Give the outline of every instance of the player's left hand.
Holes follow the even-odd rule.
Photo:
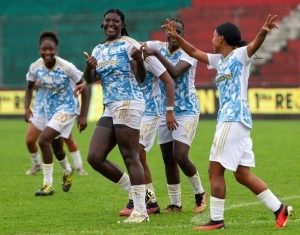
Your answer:
[[[275,20],[277,16],[278,15],[271,16],[271,14],[269,14],[265,23],[262,28],[262,30],[264,30],[268,32],[272,29],[274,28],[278,28],[279,30],[279,27],[277,23],[276,24]]]
[[[143,60],[142,54],[142,50],[137,48],[133,46],[132,51],[131,49],[130,56],[136,61]]]

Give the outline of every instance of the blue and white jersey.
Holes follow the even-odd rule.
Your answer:
[[[146,107],[145,106],[144,116],[161,116],[164,114],[164,110],[162,100],[160,86],[160,81],[159,76],[165,72],[166,70],[165,68],[156,57],[152,56],[148,56],[145,60],[144,64],[147,71],[147,74],[145,80],[141,85],[140,83],[140,88],[143,93],[145,101]]]
[[[236,49],[230,54],[225,58],[220,54],[208,54],[208,58],[209,62],[208,68],[217,70],[216,80],[216,84],[218,88],[219,92],[219,96],[220,108],[218,112],[218,121],[240,122],[247,126],[247,127],[252,128],[252,120],[248,102],[247,97],[248,82],[250,71],[250,67],[253,56],[250,59],[247,54],[247,46]]]
[[[140,48],[140,44],[135,40],[131,38],[126,36],[122,36],[121,38],[113,41],[109,41],[103,44],[96,46],[92,52],[92,56],[94,56],[98,62],[96,69],[96,72],[100,77],[103,89],[103,104],[124,100],[135,100],[144,101],[142,92],[140,91],[138,83],[131,69],[130,61],[132,60],[130,53],[133,47]]]
[[[198,115],[200,114],[199,102],[196,94],[196,90],[194,82],[195,82],[195,77],[197,62],[197,60],[193,58],[188,55],[180,48],[174,52],[170,53],[168,49],[168,43],[166,42],[154,41],[150,41],[146,44],[151,48],[159,50],[162,55],[167,59],[175,66],[180,60],[184,60],[191,65],[190,69],[179,77],[174,79],[175,89],[175,93],[174,112],[175,116]],[[164,103],[163,107],[166,108],[166,95],[165,91],[166,91],[164,83],[160,82],[162,94],[164,99]],[[163,111],[166,112],[166,110]]]
[[[44,106],[45,106],[44,101],[44,92],[42,87],[38,86],[36,86],[35,89],[36,91],[34,100],[33,111],[32,111],[34,116],[35,115],[43,116],[45,115]]]
[[[71,63],[61,58],[56,56],[56,63],[52,69],[49,69],[44,66],[44,62],[42,58],[39,59],[35,62],[30,65],[29,70],[26,76],[26,80],[35,82],[37,79],[41,79],[41,86],[44,92],[44,108],[46,119],[50,120],[53,115],[57,112],[60,111],[68,113],[72,113],[79,114],[79,103],[77,97],[74,96],[73,91],[76,83],[78,83],[82,77],[83,73],[79,70]]]

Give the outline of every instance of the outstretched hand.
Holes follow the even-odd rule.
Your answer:
[[[278,28],[279,30],[279,27],[277,23],[276,21],[275,23],[275,20],[277,16],[278,15],[271,16],[271,14],[269,14],[267,20],[264,25],[263,24],[262,30],[264,30],[268,32],[272,29],[274,28]]]
[[[174,26],[174,21],[169,21],[171,20],[167,19],[167,24],[161,26],[161,28],[165,29],[166,33],[167,33],[173,37],[175,37],[173,38],[179,37],[179,36],[176,31],[175,24]]]

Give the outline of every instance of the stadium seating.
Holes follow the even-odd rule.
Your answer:
[[[209,1],[193,0],[193,8],[180,9],[178,13],[178,18],[182,19],[185,25],[185,35],[186,39],[198,48],[206,52],[212,53],[212,46],[211,41],[215,27],[222,22],[228,21],[236,23],[239,27],[241,31],[243,40],[249,42],[253,40],[259,31],[266,19],[268,13],[277,15],[277,22],[279,22],[289,15],[292,10],[295,9],[299,1],[291,0],[286,0],[284,3],[280,0],[266,0],[262,2],[257,0],[247,1],[240,0],[224,1]],[[286,39],[282,37],[280,45],[288,45],[284,48],[279,47],[280,51],[276,51],[277,45],[273,45],[274,50],[270,50],[272,54],[266,57],[272,59],[263,59],[261,64],[254,66],[253,73],[250,77],[249,86],[256,86],[277,84],[283,84],[289,86],[300,86],[299,76],[300,70],[299,53],[300,45],[300,41],[299,37],[293,40]],[[196,78],[196,85],[205,86],[213,83],[215,72],[208,70],[205,65],[199,63],[197,67]],[[151,33],[151,38],[158,40],[165,40],[165,33],[161,30]],[[266,13],[266,8],[269,11]]]

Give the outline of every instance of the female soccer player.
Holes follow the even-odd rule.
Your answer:
[[[45,94],[44,103],[44,108],[46,119],[46,126],[43,130],[39,138],[39,146],[41,150],[43,159],[43,175],[44,173],[43,187],[34,194],[37,196],[43,196],[52,195],[54,192],[52,184],[53,182],[53,152],[65,172],[62,180],[62,189],[66,192],[70,190],[72,179],[73,170],[68,162],[63,146],[63,138],[69,138],[73,125],[78,116],[78,127],[81,133],[87,126],[85,113],[86,107],[87,89],[82,90],[82,104],[80,109],[78,99],[73,94],[75,84],[80,84],[84,81],[81,80],[82,74],[73,64],[55,55],[59,41],[55,33],[51,31],[43,31],[39,38],[39,50],[41,58],[30,65],[29,70],[26,76],[27,82],[25,97],[25,121],[29,123],[33,114],[30,108],[34,86],[37,80],[41,80],[41,86]]]
[[[33,175],[38,172],[42,170],[42,166],[40,156],[38,150],[37,141],[39,136],[45,127],[46,123],[46,119],[44,109],[44,92],[41,86],[40,80],[36,80],[35,87],[36,91],[34,101],[33,112],[32,110],[33,115],[30,120],[27,131],[26,136],[26,144],[33,164],[31,168],[26,171],[26,175]],[[71,133],[69,138],[63,140],[67,146],[73,160],[75,168],[79,175],[87,175],[87,172],[83,168],[82,164],[82,160],[78,146]]]
[[[164,118],[161,120],[158,130],[158,139],[162,153],[166,174],[168,191],[171,203],[163,212],[182,212],[180,177],[178,165],[187,177],[193,189],[195,196],[195,204],[194,213],[202,213],[206,207],[206,193],[202,186],[200,178],[194,163],[189,158],[188,153],[197,128],[200,112],[194,81],[196,67],[197,61],[186,54],[180,47],[171,35],[167,34],[167,42],[152,41],[147,43],[147,47],[145,47],[145,56],[152,55],[156,56],[165,67],[174,80],[175,86],[175,100],[174,111],[179,127],[175,130],[169,130]],[[178,33],[183,36],[184,34],[184,23],[180,20],[176,18],[174,24]],[[167,112],[173,108],[167,108]]]
[[[85,82],[76,88],[75,92],[79,94],[82,88],[93,82],[98,74],[101,81],[103,90],[103,103],[105,107],[104,113],[98,122],[94,130],[90,144],[88,156],[88,161],[91,166],[102,175],[120,186],[128,192],[132,194],[132,198],[134,205],[134,209],[129,218],[122,222],[131,223],[149,222],[149,217],[146,210],[145,197],[145,189],[144,170],[139,160],[138,149],[141,121],[145,108],[145,103],[142,92],[140,91],[138,83],[144,81],[146,76],[146,71],[139,42],[129,37],[126,29],[124,13],[117,9],[110,9],[104,15],[104,20],[102,25],[105,33],[105,42],[96,46],[93,51],[91,57],[86,53],[86,67],[84,73]],[[117,144],[127,169],[129,176],[115,164],[107,160],[107,156]]]
[[[209,176],[211,188],[210,207],[211,220],[207,223],[193,229],[198,230],[208,230],[221,229],[225,228],[224,217],[224,206],[226,193],[224,173],[226,169],[233,171],[235,177],[237,181],[252,191],[268,208],[274,212],[276,221],[276,227],[279,228],[286,226],[287,221],[292,212],[292,207],[282,204],[278,199],[268,188],[265,182],[251,173],[250,168],[255,166],[255,162],[250,133],[252,126],[252,120],[247,99],[247,92],[251,61],[255,56],[256,51],[260,48],[270,30],[279,27],[275,21],[276,16],[269,15],[256,38],[249,44],[241,40],[241,34],[237,26],[229,22],[219,24],[216,28],[213,34],[212,44],[215,54],[209,54],[197,49],[182,38],[176,31],[174,22],[168,21],[167,25],[162,26],[178,43],[183,50],[191,56],[208,65],[208,68],[217,70],[216,83],[219,91],[220,103],[220,108],[218,114],[218,122],[210,154]]]
[[[175,93],[174,82],[164,66],[159,61],[156,57],[151,56],[146,58],[145,66],[147,71],[147,75],[145,81],[140,86],[143,93],[146,104],[144,115],[141,122],[139,146],[138,150],[141,163],[145,172],[146,199],[147,213],[152,214],[160,213],[160,208],[156,200],[154,188],[152,182],[152,178],[150,170],[146,160],[146,153],[150,150],[153,145],[158,126],[163,115],[166,120],[167,125],[170,130],[176,129],[178,125],[173,110]],[[134,207],[131,197],[126,207],[120,211],[119,216],[129,216]],[[162,103],[161,93],[165,93],[167,102],[166,104],[169,109],[165,115],[164,114],[163,101]],[[165,84],[165,91],[162,91],[160,84],[161,82]],[[146,45],[142,45],[143,48]]]

